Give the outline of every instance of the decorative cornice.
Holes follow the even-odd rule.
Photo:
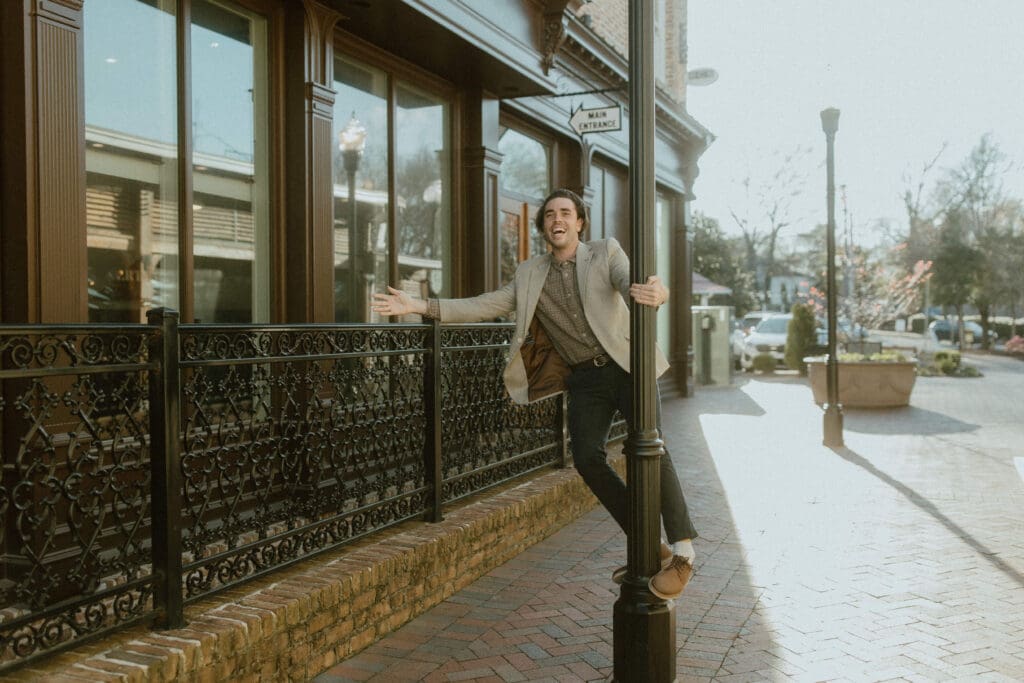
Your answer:
[[[603,41],[595,36],[591,39],[583,32],[592,33],[579,22],[580,26],[570,25],[562,52],[563,58],[573,60],[592,74],[588,81],[602,81],[609,85],[609,90],[619,90],[624,94],[628,88],[628,62]],[[714,138],[711,132],[685,112],[681,105],[659,90],[656,95],[656,111],[658,126],[670,132],[680,139],[703,152]],[[623,95],[621,99],[625,105],[627,97]]]
[[[342,14],[314,0],[302,0],[302,5],[305,12],[305,22],[307,45],[307,63],[306,76],[308,81],[325,84],[330,80],[333,66],[330,62],[333,57],[332,36],[335,25],[344,18]]]
[[[544,74],[548,75],[551,68],[554,64],[557,53],[567,38],[564,12],[547,12],[543,15],[544,27],[544,40],[541,63]]]

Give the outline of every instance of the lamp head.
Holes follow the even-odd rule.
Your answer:
[[[826,134],[833,135],[838,131],[838,123],[840,112],[837,108],[828,108],[820,112],[823,130]]]
[[[339,133],[339,149],[343,152],[361,155],[364,150],[367,134],[367,130],[358,120],[353,112],[352,116],[346,125]]]

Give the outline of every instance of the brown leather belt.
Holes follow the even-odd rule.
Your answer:
[[[610,356],[604,353],[602,353],[590,359],[570,366],[571,370],[574,371],[582,370],[595,367],[599,368],[605,366],[611,361]]]

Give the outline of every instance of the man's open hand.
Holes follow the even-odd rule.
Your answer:
[[[629,292],[631,297],[638,303],[649,306],[658,307],[667,301],[669,297],[669,291],[662,283],[658,276],[653,275],[648,277],[646,284],[631,284]]]
[[[411,298],[407,292],[387,286],[389,294],[373,293],[372,310],[384,316],[398,316],[411,313],[424,314],[427,308],[426,301]]]

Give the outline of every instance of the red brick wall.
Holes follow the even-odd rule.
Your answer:
[[[685,103],[685,80],[686,68],[685,40],[687,0],[664,0],[665,16],[661,29],[665,34],[664,53],[655,55],[656,60],[665,60],[665,80],[658,85],[671,97],[679,103]],[[581,6],[577,13],[580,17],[589,16],[591,28],[623,57],[628,57],[628,9],[627,0],[594,0]]]

